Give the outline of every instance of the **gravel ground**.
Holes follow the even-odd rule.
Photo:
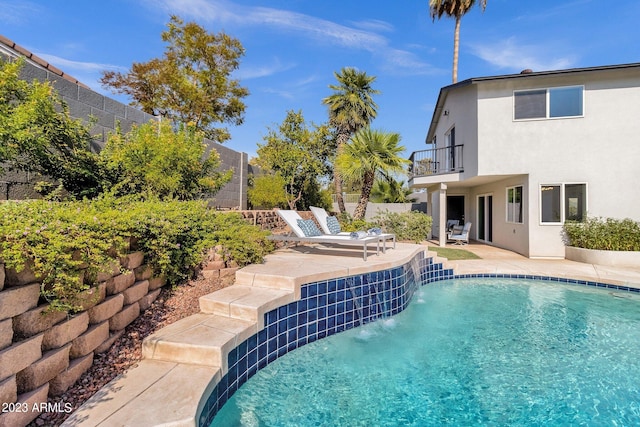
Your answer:
[[[96,355],[92,366],[71,388],[61,396],[49,398],[48,403],[53,404],[58,403],[63,406],[70,403],[74,411],[105,385],[120,374],[135,366],[141,358],[141,348],[143,339],[158,330],[180,319],[199,312],[199,297],[231,285],[234,280],[234,275],[219,279],[205,279],[201,277],[174,288],[165,287],[155,302],[133,322],[125,328],[125,332],[112,346],[106,353]],[[49,412],[41,415],[30,423],[28,427],[40,426],[59,426],[70,415],[63,412]]]

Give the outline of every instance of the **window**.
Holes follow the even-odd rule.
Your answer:
[[[523,198],[523,186],[516,186],[507,188],[507,222],[516,223],[523,223],[523,206],[522,202]]]
[[[584,86],[571,86],[569,87],[560,87],[545,89],[527,90],[514,92],[514,119],[519,120],[553,118],[570,117],[578,117],[583,116],[583,98]]]
[[[565,221],[571,220],[576,221],[581,221],[585,219],[586,215],[586,184],[554,184],[550,185],[543,185],[540,187],[541,193],[540,199],[541,211],[541,223],[550,224],[561,224]]]

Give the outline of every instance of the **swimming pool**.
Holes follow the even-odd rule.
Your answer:
[[[396,315],[310,343],[268,364],[237,390],[215,416],[212,426],[255,425],[446,425],[640,425],[640,295],[616,290],[532,280],[475,278],[438,281],[417,289],[408,308]]]

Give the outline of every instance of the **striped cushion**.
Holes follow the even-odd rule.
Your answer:
[[[328,216],[326,219],[328,228],[332,235],[333,234],[337,234],[341,232],[341,228],[339,222],[337,218],[333,216]]]
[[[300,228],[306,237],[318,236],[322,235],[321,231],[319,230],[314,221],[310,219],[308,220],[301,219],[297,219],[297,223]]]

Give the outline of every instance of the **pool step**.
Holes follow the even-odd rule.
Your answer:
[[[276,308],[289,303],[295,301],[295,295],[293,291],[286,290],[265,288],[236,284],[207,295],[200,297],[199,301],[201,313],[209,314],[252,322],[256,325],[256,332],[264,328],[264,314]]]
[[[143,358],[188,364],[220,367],[223,373],[227,371],[226,354],[257,331],[255,323],[248,321],[210,314],[199,313],[183,319],[168,326],[147,337],[143,342],[142,349]]]

